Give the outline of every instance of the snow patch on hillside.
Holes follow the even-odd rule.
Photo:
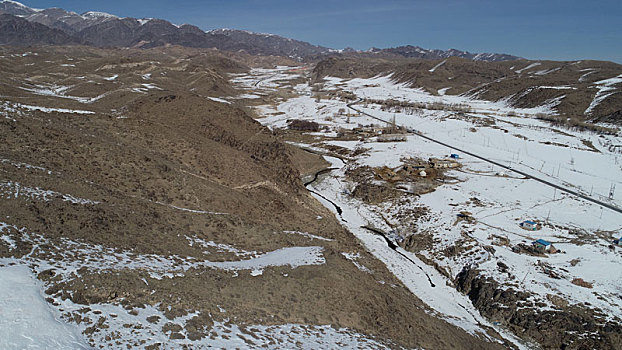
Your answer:
[[[306,232],[294,231],[283,231],[283,233],[289,234],[293,234],[298,235],[311,239],[326,241],[333,241],[333,239],[330,239],[316,235],[311,234]]]
[[[433,73],[436,69],[440,67],[448,61],[446,60],[445,60],[441,62],[435,66],[433,68],[429,69],[429,72]]]
[[[599,81],[594,83],[594,85],[598,90],[594,98],[584,113],[586,115],[590,115],[593,110],[596,107],[607,98],[619,92],[614,85],[622,83],[622,74],[612,78]]]
[[[131,251],[122,251],[102,246],[62,238],[57,246],[64,247],[56,252],[55,259],[50,261],[36,261],[41,270],[48,268],[56,268],[60,276],[70,276],[78,273],[79,268],[86,268],[92,271],[139,270],[144,270],[153,278],[160,279],[183,275],[187,270],[195,268],[211,268],[235,272],[245,270],[257,273],[274,266],[288,266],[293,269],[301,266],[314,265],[321,265],[325,263],[323,252],[324,248],[319,246],[287,247],[264,253],[238,251],[224,245],[219,245],[212,242],[202,242],[195,237],[188,240],[190,245],[197,243],[205,247],[212,247],[237,252],[236,255],[246,257],[240,260],[214,261],[197,259],[192,257],[164,256],[153,254],[137,254]],[[15,238],[10,236],[10,232],[20,232],[20,240],[33,245],[36,250],[37,246],[52,243],[42,235],[7,224],[0,223],[0,233],[6,233],[11,240]]]
[[[221,98],[214,97],[210,97],[208,96],[207,98],[213,101],[227,104],[231,104],[231,102],[223,99]]]
[[[528,70],[537,66],[541,65],[541,63],[540,62],[536,62],[531,64],[521,69],[517,70],[515,70],[515,73],[519,74],[523,72],[524,71]]]
[[[93,11],[84,12],[81,16],[86,19],[116,19],[120,17],[108,13],[102,12]]]
[[[38,187],[33,187],[25,186],[17,182],[11,181],[0,182],[0,198],[9,199],[25,198],[31,200],[44,201],[48,202],[57,199],[75,204],[84,205],[96,205],[102,202],[77,197],[67,194],[65,194],[49,190],[42,189]]]
[[[86,344],[77,326],[67,324],[61,320],[59,312],[50,307],[43,296],[41,283],[35,278],[29,268],[24,265],[5,266],[3,263],[0,267],[0,331],[0,348],[5,349],[86,349],[91,348]]]

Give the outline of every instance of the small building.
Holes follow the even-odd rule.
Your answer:
[[[381,134],[383,135],[378,135],[377,140],[379,142],[400,142],[407,141],[407,137],[405,135],[401,134]]]
[[[359,126],[355,128],[352,129],[351,132],[360,136],[367,138],[377,136],[377,135],[381,134],[382,130],[381,128],[376,127],[372,125],[363,126],[359,124]]]
[[[437,168],[435,169],[442,168],[455,168],[460,166],[461,165],[457,162],[451,159],[442,159],[430,158],[429,160],[429,164],[431,168]]]
[[[539,239],[537,240],[532,242],[532,244],[536,250],[548,252],[550,252],[553,250],[553,246],[552,243],[543,239]]]
[[[617,245],[621,245],[622,247],[622,235],[619,239],[616,239],[612,242]]]
[[[459,155],[454,153],[453,152],[450,156],[450,158],[455,159],[459,159]]]
[[[537,230],[537,223],[533,221],[529,220],[525,220],[519,224],[523,229],[530,230],[534,231]]]
[[[420,174],[426,167],[425,165],[417,164],[404,164],[402,170],[406,172],[407,174],[411,175]]]
[[[426,177],[427,175],[426,171],[425,170],[421,170],[419,173],[419,176],[422,177]]]

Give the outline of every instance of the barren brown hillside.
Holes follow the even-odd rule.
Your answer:
[[[91,311],[90,304],[116,304],[124,306],[130,315],[141,315],[149,305],[163,311],[168,319],[151,321],[172,339],[196,340],[208,336],[212,322],[228,321],[237,324],[293,324],[345,326],[392,346],[439,348],[499,348],[500,344],[486,341],[437,318],[345,230],[328,211],[302,187],[301,174],[325,166],[320,158],[282,144],[271,132],[234,105],[207,98],[235,93],[224,76],[247,68],[212,51],[183,50],[178,48],[143,51],[72,48],[29,49],[2,48],[0,98],[0,210],[3,214],[2,232],[15,246],[0,243],[0,256],[26,260],[45,283],[49,303],[59,306],[67,300],[85,307],[65,314],[65,320],[90,325],[83,333],[92,345],[96,338],[111,346],[119,337],[107,327],[117,315]],[[317,256],[313,264],[268,266],[260,274],[209,267],[219,262],[234,262],[289,248],[313,250]],[[343,252],[357,254],[365,272],[344,257]],[[161,346],[137,341],[128,347]],[[195,314],[186,322],[174,321],[176,317]],[[146,327],[138,321],[126,327]]]

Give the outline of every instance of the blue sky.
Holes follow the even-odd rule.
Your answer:
[[[311,0],[179,0],[175,1],[153,0],[61,0],[57,1],[39,0],[23,0],[24,4],[37,8],[60,7],[81,13],[90,10],[103,11],[121,16],[162,18],[178,24],[189,23],[206,30],[218,28],[231,28],[272,33],[332,48],[352,47],[358,49],[391,47],[410,44],[428,48],[448,49],[453,48],[475,52],[509,53],[531,59],[573,60],[578,59],[596,59],[622,62],[622,0],[549,0],[524,0],[520,1],[490,0],[375,0]]]

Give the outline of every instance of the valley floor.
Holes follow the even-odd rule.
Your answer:
[[[301,147],[341,158],[345,163],[330,159],[334,169],[309,186],[321,202],[334,211],[344,225],[416,295],[446,320],[472,333],[494,328],[521,348],[533,342],[547,348],[563,344],[570,347],[609,347],[621,340],[607,330],[620,328],[622,292],[622,248],[614,243],[622,234],[622,214],[524,177],[514,172],[464,154],[458,154],[458,168],[444,171],[445,179],[436,179],[433,190],[418,194],[416,188],[429,180],[418,176],[401,176],[405,164],[424,164],[430,158],[447,159],[457,151],[412,134],[401,135],[396,142],[381,142],[380,129],[395,124],[546,180],[618,208],[622,207],[622,180],[622,154],[613,146],[622,142],[622,137],[559,129],[534,118],[537,113],[555,113],[554,106],[525,109],[458,96],[436,96],[393,82],[389,76],[347,80],[328,77],[321,83],[289,85],[282,79],[283,87],[293,89],[299,96],[258,107],[261,122]],[[372,199],[358,195],[359,190],[370,184],[392,190],[394,194]],[[317,123],[319,131],[302,133],[293,130],[289,123],[296,118]],[[481,288],[490,288],[484,297],[463,281],[470,271],[475,271]],[[364,180],[351,175],[358,169],[384,169],[390,173],[388,181],[377,171]],[[533,250],[531,243],[539,239],[552,243],[557,253]],[[448,108],[411,108],[400,106],[399,102],[443,105]],[[567,321],[567,316],[579,313],[591,327]],[[539,325],[545,321],[570,322],[565,326],[528,326],[529,321]],[[524,230],[519,224],[527,220],[539,223],[536,230]],[[254,79],[259,82],[275,73],[255,71]],[[573,337],[554,337],[551,333],[572,331]],[[519,297],[508,298],[503,291],[509,291]],[[424,208],[422,215],[413,215],[419,208]],[[387,245],[387,237],[398,247]],[[339,98],[345,92],[351,99]],[[513,333],[524,338],[517,341]]]

